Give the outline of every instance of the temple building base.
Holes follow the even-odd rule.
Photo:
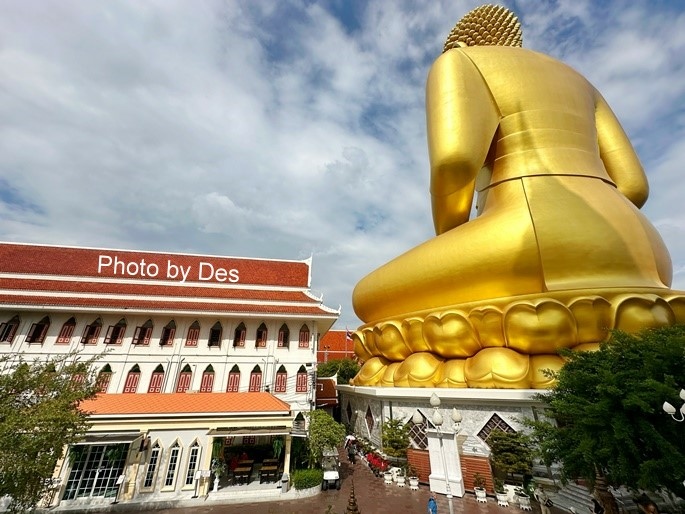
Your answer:
[[[541,404],[534,397],[541,391],[529,389],[490,389],[400,388],[366,387],[338,385],[342,422],[359,437],[365,439],[382,451],[381,431],[383,423],[391,419],[399,419],[410,426],[410,439],[409,464],[418,471],[421,482],[429,484],[432,491],[442,494],[447,493],[445,476],[449,479],[450,493],[457,497],[463,496],[465,491],[473,488],[473,476],[478,473],[484,476],[491,488],[492,480],[488,462],[490,450],[486,442],[492,430],[515,431],[525,430],[522,419],[537,419],[543,415]],[[437,409],[444,423],[438,428],[432,421],[436,409],[430,405],[430,398],[435,392],[441,403]],[[455,423],[451,417],[454,408],[461,414],[461,423]],[[422,422],[416,425],[414,417],[417,412],[421,415]],[[536,472],[547,474],[546,468],[539,468]]]

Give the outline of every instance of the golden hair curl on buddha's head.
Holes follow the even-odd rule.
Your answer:
[[[354,333],[355,351],[364,364],[352,383],[357,386],[544,388],[552,384],[544,369],[558,370],[563,363],[558,349],[593,350],[615,329],[631,331],[685,321],[685,295],[670,290],[672,270],[669,254],[658,232],[639,210],[649,195],[646,176],[630,141],[600,93],[578,72],[551,57],[521,47],[522,35],[517,17],[502,7],[486,5],[469,12],[450,33],[443,52],[432,65],[425,86],[432,210],[436,236],[373,271],[358,283],[353,294],[354,309],[364,324]]]

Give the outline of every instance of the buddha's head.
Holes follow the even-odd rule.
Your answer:
[[[522,46],[522,35],[521,26],[515,14],[504,7],[487,4],[478,7],[469,12],[457,23],[450,33],[444,45],[443,53],[452,48],[470,46]]]

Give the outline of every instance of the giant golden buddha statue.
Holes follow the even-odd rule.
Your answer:
[[[364,324],[355,333],[355,351],[364,364],[352,384],[372,386],[542,388],[551,384],[543,369],[557,370],[563,363],[557,349],[591,350],[608,337],[610,329],[634,330],[685,321],[685,296],[670,290],[672,270],[669,254],[659,234],[639,210],[649,196],[645,173],[625,132],[599,92],[581,74],[553,58],[521,47],[521,28],[515,16],[504,8],[488,5],[473,10],[460,21],[449,36],[443,53],[430,68],[426,89],[427,130],[430,162],[432,209],[436,236],[375,270],[358,283],[353,294],[354,309]],[[476,216],[470,219],[474,196]]]

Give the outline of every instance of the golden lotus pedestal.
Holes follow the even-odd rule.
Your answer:
[[[662,288],[634,289],[593,290],[546,293],[467,303],[435,310],[416,312],[398,319],[388,319],[364,325],[354,333],[355,353],[364,363],[351,384],[357,386],[435,388],[497,388],[536,389],[550,387],[553,381],[544,370],[557,371],[565,362],[558,352],[562,347],[580,351],[597,349],[599,344],[607,339],[612,329],[635,332],[645,329],[685,322],[685,293]]]

